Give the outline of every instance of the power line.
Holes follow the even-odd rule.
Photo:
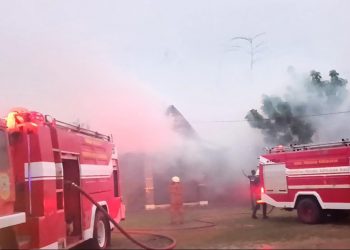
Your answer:
[[[314,114],[307,115],[295,116],[293,117],[299,118],[303,118],[316,117],[323,116],[334,115],[345,114],[350,113],[350,109],[349,111],[343,111],[326,113]],[[238,123],[243,122],[254,121],[256,120],[243,119],[241,120],[221,120],[203,121],[195,121],[191,123],[194,123],[231,123]],[[265,121],[271,120],[275,120],[271,118],[264,118],[261,120],[267,120]]]

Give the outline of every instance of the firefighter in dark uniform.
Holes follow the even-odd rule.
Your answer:
[[[174,176],[173,178],[172,176],[171,182],[169,187],[170,195],[170,206],[171,220],[171,224],[183,224],[184,220],[183,198],[183,190],[182,185],[178,176]]]
[[[252,170],[250,175],[248,177],[250,181],[250,193],[252,204],[252,217],[253,219],[257,219],[256,213],[260,208],[260,201],[261,197],[260,188],[260,182],[259,175],[257,175],[255,170]],[[267,207],[266,203],[262,203],[263,211],[263,217],[264,219],[268,218],[267,215]]]

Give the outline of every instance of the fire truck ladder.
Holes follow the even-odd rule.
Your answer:
[[[312,144],[290,144],[290,145],[286,147],[285,146],[283,151],[298,151],[314,149],[326,148],[331,147],[335,147],[350,146],[350,140],[347,138],[344,139],[341,139],[341,141],[324,143]],[[272,149],[269,149],[270,153]]]
[[[64,122],[57,120],[55,120],[56,125],[59,127],[72,131],[82,134],[97,138],[101,139],[106,141],[113,142],[113,140],[112,135],[105,135],[100,133],[96,131],[91,130],[84,128],[83,128],[79,125],[75,125]]]

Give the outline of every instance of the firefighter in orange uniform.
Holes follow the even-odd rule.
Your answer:
[[[170,204],[171,220],[171,224],[183,224],[184,220],[183,199],[183,190],[182,185],[178,176],[173,176],[175,177],[172,177],[169,189],[170,195]]]

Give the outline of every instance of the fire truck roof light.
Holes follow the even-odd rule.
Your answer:
[[[24,118],[21,116],[17,114],[15,116],[16,120],[22,123],[24,122]]]
[[[19,111],[10,111],[6,119],[6,125],[8,129],[12,130],[12,132],[19,132],[20,130],[29,133],[35,132],[39,124],[42,124],[44,121],[44,117],[41,113],[35,112],[31,112],[25,110]]]
[[[7,117],[6,120],[6,126],[10,129],[15,129],[16,125],[16,117],[15,117],[17,113],[18,112],[10,112]]]

